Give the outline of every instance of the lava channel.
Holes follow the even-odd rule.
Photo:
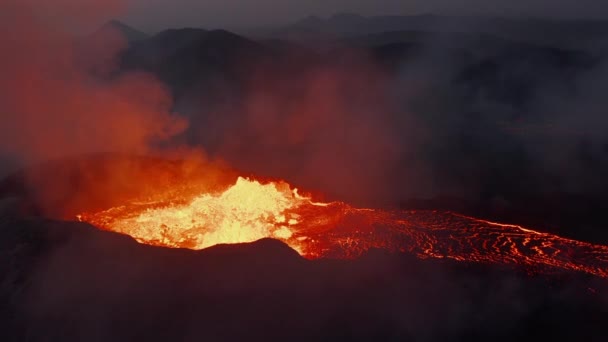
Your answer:
[[[608,246],[596,245],[564,238],[514,225],[492,222],[449,212],[364,209],[356,208],[342,202],[319,203],[293,189],[285,182],[264,183],[239,177],[235,184],[220,193],[205,193],[187,198],[180,197],[180,193],[172,192],[153,201],[134,201],[102,211],[80,213],[78,219],[103,229],[129,235],[141,243],[174,248],[203,249],[214,245],[251,242],[268,237],[283,241],[308,259],[326,258],[349,259],[356,258],[372,248],[385,250],[395,253],[411,253],[420,258],[447,258],[459,261],[511,265],[522,267],[530,272],[547,273],[563,270],[582,272],[608,279]]]

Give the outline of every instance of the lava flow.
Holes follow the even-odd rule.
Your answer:
[[[174,191],[161,199],[147,202],[136,201],[99,212],[79,214],[78,219],[104,229],[129,235],[142,243],[177,248],[201,249],[218,244],[250,242],[267,237],[282,240],[307,258],[355,258],[374,247],[397,253],[411,253],[421,258],[448,258],[460,261],[516,265],[533,272],[579,271],[608,279],[608,246],[594,245],[524,228],[520,226],[496,223],[448,212],[428,211],[394,211],[370,209],[358,209],[341,202],[321,203],[313,202],[310,197],[301,195],[284,182],[271,182],[266,184],[239,177],[235,184],[222,192],[201,194],[184,198]]]

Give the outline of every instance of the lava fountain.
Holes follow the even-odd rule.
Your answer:
[[[141,243],[176,248],[200,249],[219,244],[251,242],[267,237],[282,240],[306,258],[332,258],[345,259],[356,258],[372,248],[384,249],[394,253],[410,253],[422,258],[447,258],[460,261],[512,265],[524,268],[531,273],[553,273],[563,271],[575,271],[608,278],[608,247],[568,239],[514,225],[497,223],[449,212],[360,209],[341,202],[319,203],[312,200],[311,196],[302,195],[285,182],[260,182],[255,180],[239,177],[236,183],[221,191],[192,195],[192,191],[173,191],[149,201],[134,201],[97,212],[85,212],[78,215],[78,219],[106,230],[130,235]]]

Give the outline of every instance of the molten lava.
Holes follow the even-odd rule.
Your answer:
[[[426,211],[392,211],[354,208],[342,202],[316,203],[309,197],[299,195],[297,190],[282,182],[263,183],[239,177],[235,184],[220,192],[194,195],[186,189],[182,192],[171,191],[155,200],[146,202],[136,201],[95,213],[82,213],[78,219],[108,230],[130,235],[142,243],[177,248],[201,249],[218,244],[250,242],[269,237],[282,240],[307,258],[354,258],[374,247],[397,253],[411,253],[421,258],[448,258],[460,261],[518,265],[532,272],[577,271],[608,278],[608,246],[594,245],[528,229],[520,226],[496,223],[448,212]]]
[[[307,205],[311,206],[324,205],[312,203],[309,199],[300,196],[285,183],[276,183],[264,184],[239,177],[236,184],[220,194],[203,194],[192,199],[184,204],[162,203],[164,202],[134,203],[134,205],[115,208],[93,215],[81,214],[79,219],[93,223],[107,229],[133,236],[140,242],[157,245],[180,248],[201,249],[218,244],[250,242],[269,237],[285,240],[289,240],[293,235],[292,227],[299,224],[299,216],[296,212],[298,208]]]

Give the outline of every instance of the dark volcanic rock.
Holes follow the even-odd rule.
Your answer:
[[[599,340],[605,334],[604,324],[608,318],[605,283],[594,279],[567,279],[533,278],[498,268],[441,261],[425,261],[405,256],[391,256],[379,251],[372,251],[360,259],[352,261],[305,260],[279,241],[263,240],[250,244],[214,247],[202,251],[174,250],[140,245],[128,237],[97,230],[85,224],[32,220],[6,220],[0,227],[1,253],[3,260],[0,276],[2,286],[0,296],[3,305],[1,330],[8,340],[46,341],[219,340],[478,340],[511,340],[515,338],[583,337],[586,341]]]

